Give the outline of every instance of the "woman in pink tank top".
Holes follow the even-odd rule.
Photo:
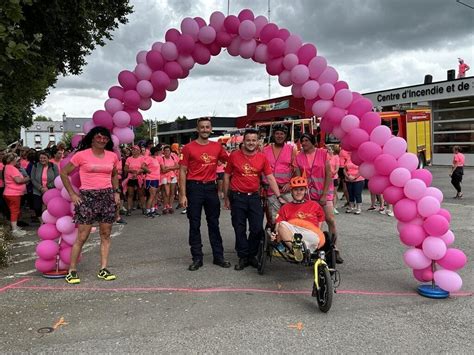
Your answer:
[[[461,146],[453,146],[453,155],[454,153],[453,159],[452,166],[450,174],[451,180],[452,185],[453,185],[457,192],[456,196],[454,198],[462,199],[463,195],[461,188],[462,178],[463,180],[464,168],[465,158],[461,151]]]

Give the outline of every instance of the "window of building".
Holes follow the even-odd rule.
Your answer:
[[[79,124],[75,124],[76,129],[77,128],[81,128],[81,125]]]
[[[37,130],[41,130],[41,126],[40,125],[36,125],[36,128]]]
[[[49,138],[50,143],[51,142],[55,142],[55,135],[50,135]]]
[[[48,129],[49,133],[53,133],[54,131],[54,127],[53,126],[49,126]]]
[[[41,143],[41,136],[39,135],[35,135],[35,143]]]

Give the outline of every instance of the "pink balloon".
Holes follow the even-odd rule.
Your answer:
[[[56,226],[57,230],[63,234],[68,234],[73,232],[76,227],[74,222],[73,221],[71,216],[64,216],[57,219]]]
[[[121,101],[123,98],[124,90],[122,87],[118,86],[111,86],[113,87],[109,88],[108,93],[109,98],[115,98]]]
[[[431,196],[424,196],[419,200],[417,204],[418,212],[421,216],[426,217],[428,217],[437,213],[440,209],[440,203],[435,197]]]
[[[56,259],[46,260],[40,258],[35,261],[35,269],[42,273],[46,273],[52,271],[56,269]]]
[[[403,256],[404,261],[406,265],[413,269],[417,270],[424,269],[430,266],[431,264],[431,259],[427,258],[424,254],[422,250],[415,248],[411,248],[406,251]]]
[[[413,274],[416,279],[421,282],[429,282],[433,280],[433,272],[431,266],[428,267],[423,269],[417,270],[413,270]]]
[[[428,196],[431,196],[437,199],[439,202],[440,204],[443,200],[443,193],[438,188],[432,187],[428,187],[426,190],[425,194]],[[425,183],[426,185],[426,182]]]
[[[171,42],[165,42],[162,47],[161,52],[164,59],[168,61],[173,61],[177,59],[179,53],[175,43]]]
[[[207,25],[204,19],[200,17],[194,17],[193,19],[195,20],[199,27],[200,28],[201,28]]]
[[[103,110],[99,110],[94,112],[92,119],[93,123],[97,126],[101,126],[110,129],[113,127],[112,115],[109,110],[105,111]],[[118,106],[123,107],[123,105],[116,99],[108,99],[110,100],[117,100],[120,105]],[[114,109],[114,113],[121,110],[119,110],[115,111]],[[114,105],[118,104],[114,101]]]
[[[77,147],[82,140],[82,138],[85,136],[82,134],[77,134],[73,136],[71,140],[71,145],[73,148],[77,148]]]
[[[241,41],[240,46],[239,52],[242,58],[247,59],[251,58],[254,54],[256,49],[256,44],[257,46],[255,39],[251,39],[249,40],[245,40]]]
[[[211,14],[209,23],[216,31],[220,31],[223,27],[224,26],[225,16],[222,12],[216,11]]]
[[[178,63],[183,69],[188,70],[189,70],[193,68],[195,64],[195,62],[192,56],[186,56],[180,55],[177,60]]]
[[[226,17],[224,21],[224,26],[227,32],[233,34],[238,34],[240,25],[240,20],[234,15],[230,15]]]
[[[338,139],[342,139],[346,134],[346,132],[339,126],[335,126],[332,132],[332,134]]]
[[[113,121],[115,126],[120,127],[127,127],[130,123],[130,116],[127,112],[123,111],[117,111],[113,116]]]
[[[194,50],[192,54],[192,56],[196,63],[200,64],[201,65],[207,64],[210,60],[211,58],[211,54],[208,48],[207,48],[203,45],[197,43]]]
[[[411,175],[410,173],[407,169],[403,168],[395,168],[390,174],[390,181],[394,186],[403,187],[404,187],[407,182],[411,179]]]
[[[398,167],[398,163],[396,159],[392,156],[388,154],[382,154],[375,158],[374,163],[375,168],[378,174],[383,175],[390,175],[392,171]]]
[[[61,196],[66,200],[70,202],[71,202],[71,199],[68,192],[67,192],[66,188],[63,187],[61,190]],[[76,194],[79,194],[79,189],[75,186],[73,186],[73,189]]]
[[[67,247],[65,248],[60,250],[59,255],[60,255],[60,259],[66,264],[69,265],[71,262],[71,247]]]
[[[358,166],[359,166],[363,163],[362,159],[360,159],[357,153],[357,151],[352,151],[351,155],[351,159],[354,164]]]
[[[267,46],[264,44],[258,44],[255,51],[255,61],[263,64],[267,62],[269,57],[268,56]]]
[[[139,64],[146,64],[146,57],[147,51],[145,50],[141,50],[143,51],[138,52],[136,56],[136,63]]]
[[[434,236],[440,236],[446,233],[449,229],[449,222],[443,217],[439,215],[435,214],[435,215],[428,216],[424,222],[423,226],[425,230],[429,235]]]
[[[445,269],[454,271],[462,268],[466,265],[467,261],[467,257],[464,252],[459,249],[453,248],[448,248],[444,257],[436,261],[438,264]]]
[[[143,80],[139,81],[136,88],[139,95],[143,98],[150,98],[153,93],[153,86],[150,81],[146,80]]]
[[[407,148],[407,144],[405,140],[403,138],[399,137],[392,137],[384,144],[383,148],[383,152],[386,154],[390,154],[394,156],[396,158],[398,158],[405,153]]]
[[[456,272],[448,270],[436,270],[433,277],[436,284],[442,289],[448,292],[456,292],[462,288],[462,280],[460,276]]]
[[[379,175],[375,175],[369,180],[368,185],[369,191],[375,194],[382,194],[383,192],[390,184],[388,177]]]
[[[57,197],[60,197],[61,195],[61,191],[57,189],[49,189],[43,194],[42,199],[45,205],[48,205],[51,200]]]
[[[291,89],[291,91],[292,95],[296,98],[301,98],[302,96],[301,90],[302,86],[303,85],[294,84]]]
[[[241,38],[245,40],[249,40],[254,38],[256,33],[256,26],[254,22],[250,20],[244,20],[240,23],[238,32]]]
[[[198,37],[200,42],[204,44],[210,44],[214,42],[216,40],[217,34],[216,30],[211,26],[205,26],[201,28],[200,27]]]
[[[349,89],[349,88],[348,84],[344,81],[340,80],[341,81],[337,81],[334,85],[336,92],[341,90],[344,89]]]
[[[181,35],[181,33],[175,28],[169,28],[165,34],[165,41],[172,43],[177,43]],[[164,43],[161,43],[159,50],[161,51],[163,48]]]
[[[143,118],[140,112],[136,111],[126,111],[129,113],[130,117],[130,124],[135,127],[141,125],[143,122]],[[117,138],[119,138],[118,135]],[[120,139],[119,140],[120,142]]]
[[[375,160],[375,158],[381,154],[382,153],[382,149],[378,144],[369,141],[367,142],[362,143],[358,150],[358,154],[361,159],[367,162],[371,162]]]
[[[146,58],[147,63],[149,67],[153,70],[161,70],[163,67],[165,61],[160,51],[154,50],[152,50],[147,53]]]
[[[446,253],[447,249],[446,245],[442,239],[435,237],[429,236],[424,239],[422,246],[423,253],[429,258],[433,260],[438,260],[442,258]]]
[[[377,126],[379,127],[374,128],[370,134],[370,139],[371,141],[376,143],[381,146],[382,146],[392,137],[392,133],[390,129],[386,126],[382,125]]]
[[[278,38],[273,38],[267,45],[269,57],[272,58],[283,56],[285,48],[285,43],[282,39]]]
[[[338,107],[333,106],[333,107],[326,112],[325,116],[331,123],[335,125],[339,125],[346,114],[346,111]]]
[[[411,172],[415,171],[417,168],[419,163],[418,158],[415,154],[406,152],[408,153],[406,153],[402,154],[398,159],[399,166],[407,169]]]
[[[302,85],[301,92],[304,98],[308,99],[309,100],[316,98],[317,95],[318,97],[318,91],[320,87],[318,82],[313,80],[308,80]],[[291,72],[290,74],[290,81],[291,79]]]
[[[285,86],[283,87],[288,87],[292,85],[291,76],[291,74],[289,70],[283,70],[279,75],[278,82],[279,80],[280,85]]]
[[[268,25],[268,21],[265,16],[260,16],[262,15],[258,16],[254,19],[255,26],[256,24],[256,31],[255,36],[258,37],[260,36],[260,33],[263,28],[267,23]]]
[[[309,73],[310,71],[310,77],[313,79],[319,79],[320,75],[326,70],[327,66],[327,62],[325,58],[321,56],[317,56],[313,58],[312,58],[308,65]]]
[[[60,176],[56,176],[58,177],[55,177],[54,181],[54,185],[56,188],[61,190],[64,186],[62,180]]]
[[[135,90],[129,90],[125,92],[123,101],[125,105],[130,108],[135,109],[139,107],[141,97],[140,96]],[[116,113],[115,111],[114,114]]]
[[[52,199],[51,199],[48,204],[48,212],[53,216],[59,218],[64,216],[70,214],[69,201],[68,201],[61,197],[56,197]]]
[[[83,130],[84,134],[87,134],[90,130],[96,126],[92,120],[90,120],[86,121],[83,125]]]
[[[338,73],[337,72],[333,67],[329,66],[327,66],[318,78],[318,83],[323,84],[328,83],[332,85],[336,83],[339,77]]]
[[[297,54],[302,45],[302,41],[300,36],[292,34],[285,40],[285,55],[290,53]]]
[[[183,68],[175,61],[170,61],[172,62],[167,62],[164,66],[163,71],[167,74],[170,79],[175,79],[179,78],[183,76]]]
[[[376,128],[381,125],[381,120],[380,115],[376,112],[366,112],[360,119],[360,128],[364,129],[367,133],[371,134],[375,128]]]
[[[134,132],[129,128],[123,128],[115,127],[113,130],[113,134],[118,138],[121,144],[128,144],[133,142],[134,138]]]
[[[194,49],[195,45],[195,40],[191,35],[187,34],[183,34],[177,41],[176,43],[176,47],[179,54],[180,55],[190,55]],[[215,37],[215,31],[212,27],[208,27],[214,31],[214,39]],[[201,33],[201,29],[200,28],[199,33]],[[213,41],[209,42],[210,43]]]
[[[359,171],[362,176],[367,179],[369,179],[373,177],[376,173],[374,165],[372,163],[364,162],[359,166]]]
[[[302,85],[303,84],[308,80],[309,76],[309,71],[307,66],[305,65],[299,64],[294,67],[291,71],[291,78],[293,82],[293,83]]]
[[[172,79],[171,78],[170,83],[166,88],[167,91],[175,91],[178,87],[178,80],[176,79]]]
[[[266,66],[266,70],[268,74],[273,75],[279,75],[284,69],[282,62],[283,62],[283,58],[282,57],[278,57],[278,58],[269,59]]]
[[[353,128],[347,135],[347,139],[349,140],[349,144],[356,149],[363,143],[368,141],[369,140],[369,136],[367,132],[366,131],[359,128]],[[356,152],[352,153],[356,155]],[[361,165],[359,164],[355,163],[357,164],[355,165]],[[359,162],[362,163],[362,161]]]
[[[416,201],[423,197],[425,194],[426,190],[426,186],[424,182],[422,180],[418,179],[409,179],[404,186],[404,194],[409,198]]]
[[[431,172],[425,169],[417,169],[411,173],[413,179],[414,178],[415,178],[423,180],[425,182],[426,186],[430,186],[432,182],[432,176]]]
[[[53,240],[59,238],[60,234],[55,225],[56,224],[49,223],[45,223],[39,227],[37,233],[40,239],[45,240]],[[55,217],[51,215],[51,213],[48,214],[50,215],[55,218]]]
[[[48,211],[49,210],[44,210],[42,214],[42,221],[46,224],[55,224],[57,220],[57,218],[51,215]]]
[[[313,44],[309,43],[306,44],[305,44],[298,50],[297,54],[299,59],[299,63],[304,65],[307,66],[314,57],[316,57],[317,52],[316,48]]]
[[[286,68],[284,69],[290,70],[294,68],[298,63],[298,59],[297,55],[293,53],[286,54],[283,60],[283,66]]]
[[[349,107],[352,101],[352,93],[350,90],[346,89],[341,89],[335,94],[334,98],[334,102],[335,106],[336,106],[343,109]]]
[[[254,16],[253,12],[249,9],[244,9],[240,11],[238,15],[239,20],[242,21],[248,20],[252,21],[254,20]]]
[[[451,213],[447,210],[443,208],[440,208],[438,212],[436,213],[438,214],[445,218],[449,223],[451,220]]]
[[[421,226],[414,224],[406,223],[400,230],[400,241],[405,245],[414,247],[422,244],[426,236],[425,230]]]
[[[279,30],[277,25],[273,23],[269,23],[264,26],[260,32],[260,38],[261,42],[267,44],[274,38],[278,35],[278,30]]]
[[[366,113],[372,111],[373,105],[371,101],[369,99],[365,98],[361,98],[356,100],[353,99],[353,101],[351,105],[350,105],[348,109],[348,113],[356,116],[361,117]]]
[[[198,40],[199,26],[197,22],[193,19],[189,17],[187,17],[182,20],[181,25],[181,31],[184,36],[186,34],[191,36],[194,40],[194,41]]]
[[[216,39],[215,41],[219,46],[224,47],[228,47],[231,43],[234,37],[230,34],[226,32],[217,32],[216,35]]]
[[[71,232],[67,234],[62,234],[61,236],[61,240],[68,244],[69,246],[73,246],[73,245],[77,238],[78,233],[78,229],[77,228],[73,228],[75,229]]]
[[[36,248],[36,253],[41,259],[48,260],[55,259],[59,251],[59,245],[55,242],[52,240],[44,240],[40,242],[39,242]]]
[[[417,206],[415,201],[405,198],[403,198],[396,203],[393,210],[395,217],[399,220],[403,222],[408,222],[414,219],[417,215]]]
[[[454,241],[455,239],[455,237],[452,231],[450,230],[449,229],[446,233],[441,236],[439,236],[440,240],[441,238],[447,246],[451,245]]]
[[[161,71],[156,71],[152,74],[151,79],[151,83],[155,89],[164,89],[168,86],[170,82],[170,78],[169,77],[165,72]]]
[[[359,118],[353,115],[347,115],[342,119],[341,123],[341,127],[346,133],[356,128],[358,128],[360,123]]]
[[[120,72],[118,76],[118,80],[120,84],[124,89],[125,90],[134,90],[136,86],[137,82],[137,79],[134,73],[128,70],[124,70]]]
[[[324,116],[327,111],[331,108],[333,107],[333,102],[330,100],[318,100],[318,101],[314,103],[312,107],[312,111],[314,115],[319,117]]]
[[[150,76],[151,78],[152,70],[148,65],[144,64],[141,63],[136,66],[134,72],[137,78],[137,80],[149,80]]]
[[[335,93],[335,89],[333,85],[329,83],[325,83],[320,86],[318,93],[318,94],[321,99],[329,100],[332,99]]]
[[[105,101],[104,106],[107,112],[111,115],[113,115],[115,112],[123,110],[123,105],[121,101],[117,99],[111,98],[110,98]],[[99,125],[94,119],[93,119],[95,124],[98,125]],[[105,126],[103,127],[110,128],[106,126]],[[108,122],[103,122],[105,123],[109,122],[107,121]]]
[[[165,100],[166,98],[166,90],[164,89],[156,89],[153,94],[152,97],[153,100],[157,102],[161,102]],[[136,126],[138,126],[137,124]]]
[[[384,190],[383,195],[384,198],[386,202],[393,205],[394,204],[405,197],[402,187],[390,186]]]

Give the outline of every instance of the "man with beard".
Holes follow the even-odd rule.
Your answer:
[[[257,264],[256,256],[260,239],[264,237],[263,224],[263,211],[259,192],[260,186],[260,177],[263,173],[266,177],[270,187],[281,203],[284,203],[274,176],[272,174],[271,166],[263,153],[257,152],[258,138],[258,131],[251,129],[247,129],[244,134],[244,137],[242,149],[234,151],[230,156],[225,170],[224,179],[224,185],[225,207],[231,210],[231,217],[236,239],[236,249],[239,259],[239,263],[235,266],[235,270],[242,270],[249,265],[256,266]],[[247,220],[249,225],[249,234],[247,239]]]
[[[227,161],[228,156],[220,143],[209,141],[209,137],[212,131],[211,119],[207,117],[198,119],[197,124],[198,138],[190,143],[184,146],[180,163],[179,185],[180,191],[180,204],[186,210],[189,221],[189,242],[193,261],[188,269],[193,272],[203,266],[203,255],[200,229],[202,208],[204,208],[208,227],[208,232],[213,254],[213,263],[224,268],[228,268],[232,265],[224,259],[222,239],[219,227],[220,205],[216,180],[217,176],[216,171],[218,161]]]

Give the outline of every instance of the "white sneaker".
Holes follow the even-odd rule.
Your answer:
[[[361,210],[362,209],[358,208],[354,210],[354,214],[358,215],[361,214]]]
[[[187,213],[187,209],[186,208],[182,210],[181,213],[182,214],[186,214]]]
[[[347,207],[345,213],[352,213],[354,210],[352,207]]]
[[[21,237],[26,235],[27,233],[27,232],[21,229],[17,228],[18,229],[12,230],[12,235],[15,237]]]
[[[386,214],[391,217],[394,217],[394,215],[393,211],[389,210],[387,210]]]

